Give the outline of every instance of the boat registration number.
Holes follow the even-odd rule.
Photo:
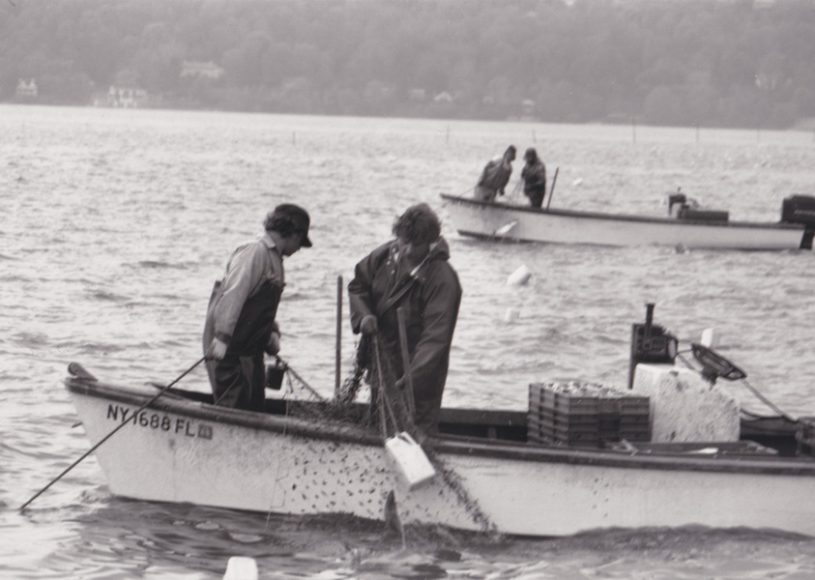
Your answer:
[[[143,410],[136,412],[126,407],[114,404],[109,404],[106,419],[121,423],[130,422],[139,427],[163,431],[184,436],[211,440],[213,436],[213,431],[211,426],[193,421],[183,417],[172,417],[168,415],[151,411]]]

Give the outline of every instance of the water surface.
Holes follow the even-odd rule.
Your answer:
[[[0,111],[0,541],[0,576],[10,578],[218,578],[232,554],[257,558],[264,578],[379,578],[400,577],[535,578],[808,578],[815,574],[815,542],[771,531],[702,529],[601,531],[555,540],[492,539],[434,529],[409,530],[406,547],[375,524],[339,518],[295,518],[123,500],[110,496],[98,464],[91,457],[21,514],[16,508],[89,448],[62,382],[69,361],[79,361],[100,377],[116,383],[168,382],[200,357],[200,333],[209,292],[234,247],[259,233],[265,212],[284,200],[302,204],[312,213],[314,247],[286,260],[288,286],[280,310],[284,356],[309,383],[328,397],[333,390],[336,278],[348,281],[356,261],[389,237],[393,218],[409,205],[424,200],[439,209],[464,291],[444,405],[524,409],[529,381],[571,378],[626,384],[630,325],[643,319],[645,302],[656,302],[656,321],[685,339],[697,339],[704,327],[716,328],[724,353],[747,370],[751,383],[791,415],[815,415],[812,338],[814,257],[811,252],[743,253],[488,243],[457,237],[438,193],[468,194],[485,161],[513,143],[520,149],[536,145],[551,174],[560,167],[552,207],[665,215],[667,192],[679,188],[713,209],[728,209],[733,220],[777,221],[784,196],[815,191],[815,142],[810,134],[630,127],[283,116],[216,113],[1,106]],[[507,287],[506,278],[523,264],[534,274],[526,287]],[[751,410],[767,412],[742,385],[726,385]],[[196,371],[182,383],[185,388],[207,389],[205,373]],[[345,325],[343,356],[346,372],[354,341]]]

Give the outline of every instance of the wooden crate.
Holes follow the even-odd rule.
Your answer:
[[[529,442],[587,446],[599,446],[608,441],[618,441],[622,439],[633,441],[650,441],[650,403],[648,397],[636,396],[595,383],[582,383],[574,381],[567,383],[534,383],[529,385],[529,400],[527,420]]]

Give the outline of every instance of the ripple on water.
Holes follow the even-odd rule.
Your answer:
[[[347,285],[355,263],[389,237],[393,220],[406,206],[423,200],[438,209],[464,291],[444,404],[524,409],[528,382],[570,377],[625,384],[631,323],[643,321],[645,302],[656,302],[656,322],[684,337],[715,326],[726,350],[780,404],[814,415],[811,332],[815,295],[811,290],[812,254],[677,252],[672,248],[614,248],[487,243],[459,236],[436,191],[468,192],[484,161],[508,143],[528,140],[528,127],[514,123],[479,123],[145,111],[4,107],[0,122],[11,161],[17,159],[26,182],[0,199],[14,223],[4,227],[0,292],[4,317],[0,434],[4,463],[0,472],[0,501],[12,506],[54,475],[53,470],[88,449],[63,387],[64,362],[80,356],[99,378],[141,384],[155,376],[169,381],[200,356],[200,333],[210,291],[235,246],[256,235],[267,210],[283,201],[301,202],[311,211],[316,249],[286,258],[287,286],[279,315],[285,338],[281,355],[324,395],[333,387],[335,275],[342,272]],[[13,520],[7,510],[0,518],[11,539],[0,544],[0,558],[15,577],[132,577],[188,576],[221,578],[229,555],[257,557],[263,574],[348,578],[421,575],[509,578],[740,576],[812,574],[815,552],[810,541],[699,530],[673,536],[662,531],[606,532],[547,542],[510,539],[495,546],[469,536],[409,532],[407,549],[369,521],[290,518],[112,499],[92,456],[41,498],[49,517]],[[794,143],[710,142],[681,141],[672,130],[642,127],[641,142],[632,146],[628,128],[547,125],[547,155],[562,167],[555,207],[665,215],[663,192],[681,183],[686,191],[703,192],[711,206],[730,208],[732,218],[776,220],[780,198],[815,183],[815,148]],[[528,286],[512,291],[505,280],[523,263],[533,275]],[[355,343],[345,321],[342,360],[347,372]],[[79,170],[89,177],[79,190],[64,183]],[[44,214],[50,223],[78,224],[54,233],[43,230]],[[207,389],[204,371],[193,373],[189,381]],[[438,557],[439,547],[461,553],[459,560]],[[43,244],[52,234],[65,240],[60,249]],[[276,178],[285,165],[285,188]],[[42,206],[57,191],[58,203]]]

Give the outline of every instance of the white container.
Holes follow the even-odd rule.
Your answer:
[[[391,459],[405,480],[410,490],[428,482],[435,476],[436,471],[421,447],[408,433],[403,431],[385,440],[385,447]]]
[[[521,286],[526,285],[529,281],[532,275],[528,268],[524,265],[522,265],[514,271],[507,279],[507,285],[512,286]]]
[[[253,558],[247,557],[233,556],[228,559],[227,568],[223,580],[258,580],[258,570],[256,562]]]
[[[653,442],[731,442],[740,440],[740,408],[737,400],[720,385],[708,382],[695,370],[670,365],[641,363],[636,367],[632,393],[649,396]]]

